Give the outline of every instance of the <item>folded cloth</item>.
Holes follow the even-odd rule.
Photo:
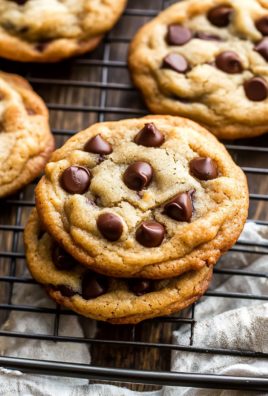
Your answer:
[[[194,346],[234,349],[245,349],[268,353],[268,305],[256,300],[216,298],[212,297],[203,298],[203,302],[196,306],[195,315],[197,322],[194,334]],[[88,384],[88,381],[23,374],[17,371],[0,369],[0,394],[18,396],[162,396],[268,396],[268,393],[215,390],[207,390],[189,388],[165,387],[161,391],[140,393],[109,385],[93,384]],[[172,355],[171,370],[179,372],[192,372],[242,376],[268,377],[268,361],[264,359],[254,359],[231,356],[219,356],[176,351]],[[3,337],[0,342],[1,354],[11,356],[90,364],[90,355],[85,344],[49,343],[42,341],[7,338]],[[258,294],[268,294],[268,280],[264,278],[239,276],[226,277],[214,275],[211,290]],[[37,314],[33,317],[25,312],[13,312],[4,327],[5,330],[44,334],[53,334],[54,323],[52,315]],[[253,263],[253,256],[235,252],[229,252],[219,263],[219,268],[246,268],[253,271],[268,272],[268,254]],[[55,307],[53,303],[38,285],[22,285],[17,286],[12,302],[38,306]],[[84,327],[76,316],[61,316],[60,329],[60,335],[72,335],[80,337],[91,337],[94,333],[94,321],[88,321]],[[261,227],[253,223],[247,223],[241,239],[250,241],[267,242],[260,234],[267,232],[267,228]],[[189,327],[183,326],[180,330],[173,333],[173,342],[182,345],[189,345]],[[225,279],[224,283],[220,285],[220,279]]]
[[[193,345],[202,347],[227,349],[246,350],[268,353],[268,303],[263,304],[260,300],[251,300],[238,298],[208,297],[196,306],[195,315],[197,322],[194,331]],[[204,354],[177,351],[172,353],[172,362],[171,367],[172,371],[241,376],[256,377],[268,377],[268,360],[232,356]],[[215,291],[246,293],[257,295],[268,295],[268,279],[264,277],[242,276],[232,276],[219,287]],[[214,390],[209,390],[178,388],[166,388],[163,396],[213,396],[264,395],[264,393]],[[249,271],[268,273],[268,255],[262,257],[249,266],[245,260],[234,260],[232,266],[230,267],[230,256],[226,255],[219,264],[220,268],[246,268]],[[248,223],[242,235],[241,240],[257,241],[264,243],[268,242],[258,232],[267,232],[267,227],[260,227],[256,224]],[[190,337],[190,330],[184,326],[180,330],[173,333],[173,343],[183,345],[189,345]]]
[[[0,354],[3,356],[25,358],[41,360],[48,360],[66,362],[74,362],[84,364],[90,364],[90,353],[86,344],[78,344],[61,342],[57,343],[40,340],[8,337],[0,337]],[[12,311],[2,330],[23,333],[49,335],[53,334],[54,328],[54,321],[55,315],[49,314]],[[19,284],[14,288],[14,292],[12,298],[12,304],[38,307],[55,308],[55,303],[48,297],[43,288],[38,285],[30,284]],[[60,335],[63,336],[85,337],[79,321],[78,316],[61,315],[60,324]],[[88,380],[74,379],[65,378],[61,380],[66,383],[88,384]],[[94,321],[92,321],[92,331],[94,331]],[[3,372],[1,372],[1,377],[3,376]],[[0,382],[2,385],[2,378]],[[6,395],[6,393],[1,394]]]
[[[143,393],[131,391],[125,388],[119,388],[115,386],[95,384],[90,385],[66,384],[62,378],[48,380],[46,377],[23,374],[18,371],[13,371],[4,369],[0,369],[0,381],[1,389],[0,394],[4,396],[116,396],[133,396],[137,395],[142,396],[162,396],[162,391],[156,392],[143,392]]]

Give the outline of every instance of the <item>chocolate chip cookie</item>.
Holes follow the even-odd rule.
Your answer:
[[[268,3],[262,0],[189,0],[177,3],[162,12],[154,19],[140,29],[131,44],[129,55],[129,65],[134,83],[140,89],[149,108],[155,113],[185,116],[198,122],[219,138],[230,139],[255,136],[268,132]]]
[[[126,4],[126,0],[78,0],[74,1],[64,0],[52,0],[48,1],[28,0],[0,0],[0,56],[10,59],[25,62],[55,62],[76,55],[82,54],[95,48],[102,39],[105,33],[113,27],[123,11]]]
[[[96,124],[72,137],[64,146],[53,154],[46,168],[46,173],[36,188],[36,206],[41,221],[52,238],[78,261],[97,272],[111,276],[161,279],[177,276],[182,273],[214,263],[235,243],[241,232],[247,217],[248,203],[248,192],[246,178],[240,168],[236,166],[225,149],[214,136],[195,123],[178,117],[162,116],[149,116],[144,118]]]
[[[31,87],[26,80],[19,76],[0,72],[0,104],[1,108],[0,125],[0,198],[4,197],[15,192],[23,187],[33,180],[43,172],[46,163],[50,155],[54,149],[54,140],[50,130],[48,121],[49,117],[47,109],[45,105],[39,96],[33,92]]]
[[[137,323],[142,320],[173,313],[189,305],[201,297],[209,286],[212,274],[212,266],[206,266],[197,271],[193,271],[175,278],[163,280],[135,279],[120,279],[107,277],[90,271],[75,260],[65,251],[53,241],[49,235],[45,233],[35,209],[29,219],[25,232],[25,248],[28,268],[35,279],[44,285],[47,292],[54,301],[67,307],[82,315],[95,319],[116,324]]]

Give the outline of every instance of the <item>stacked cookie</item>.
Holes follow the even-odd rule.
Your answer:
[[[52,155],[46,169],[46,173],[36,188],[36,208],[30,218],[25,231],[25,242],[27,262],[30,271],[35,279],[44,285],[47,292],[55,301],[85,316],[113,323],[137,323],[141,320],[175,312],[200,298],[209,286],[213,265],[238,239],[247,217],[248,201],[247,181],[243,173],[234,163],[224,147],[207,131],[193,122],[182,118],[166,116],[149,116],[144,118],[97,124],[76,135]]]

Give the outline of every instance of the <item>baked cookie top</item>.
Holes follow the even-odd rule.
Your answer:
[[[0,0],[0,55],[12,59],[22,61],[36,61],[53,62],[70,56],[79,54],[94,49],[102,38],[105,32],[111,29],[116,22],[123,11],[127,0],[13,0]]]
[[[264,0],[189,0],[177,3],[160,13],[157,17],[140,29],[130,46],[129,64],[134,82],[143,93],[146,103],[153,112],[160,114],[170,114],[188,117],[200,123],[218,137],[229,139],[254,136],[268,131],[268,37],[268,2]]]
[[[94,273],[78,263],[52,240],[50,236],[44,232],[36,211],[34,210],[25,229],[25,248],[28,268],[35,279],[44,285],[47,292],[55,301],[81,314],[92,318],[117,324],[130,323],[137,323],[142,320],[175,312],[189,305],[201,297],[208,287],[212,274],[212,266],[206,266],[200,270],[187,273],[176,278],[157,281],[142,279],[133,280],[110,278]]]
[[[144,118],[96,124],[72,137],[62,148],[54,152],[46,168],[46,173],[36,188],[36,204],[39,216],[45,228],[56,241],[81,263],[89,266],[98,272],[118,277],[134,277],[163,278],[177,275],[192,268],[197,269],[209,262],[213,263],[234,244],[241,232],[247,216],[248,194],[246,179],[241,169],[236,166],[225,149],[210,133],[191,121],[176,117],[162,116],[149,116]]]
[[[47,109],[41,98],[37,94],[33,92],[31,86],[20,76],[0,72],[0,198],[10,194],[20,189],[41,174],[44,169],[47,160],[54,149],[54,140],[50,130],[48,121],[49,117]]]

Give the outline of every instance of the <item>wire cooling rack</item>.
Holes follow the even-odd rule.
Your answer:
[[[92,365],[33,360],[0,355],[0,366],[30,373],[85,378],[97,381],[109,381],[122,383],[143,384],[138,386],[127,385],[132,389],[144,390],[155,389],[144,384],[195,387],[217,389],[231,389],[268,391],[268,379],[220,376],[190,373],[178,373],[170,372],[170,351],[186,351],[194,353],[202,353],[267,359],[268,355],[252,351],[196,347],[194,341],[195,321],[195,303],[187,310],[168,317],[157,318],[134,326],[114,326],[99,322],[95,338],[83,338],[61,335],[60,326],[62,315],[77,315],[58,306],[50,308],[27,305],[22,300],[20,305],[12,303],[12,298],[19,284],[35,284],[34,280],[24,275],[25,259],[23,248],[23,230],[34,204],[34,190],[37,179],[20,193],[1,201],[0,220],[0,283],[0,324],[4,324],[12,311],[26,312],[30,314],[54,315],[54,334],[40,334],[33,331],[29,333],[0,330],[0,337],[21,338],[32,340],[41,340],[49,342],[82,343],[91,345]],[[25,65],[0,59],[0,69],[24,75],[45,100],[50,111],[52,131],[55,137],[57,147],[61,146],[70,136],[96,122],[141,116],[149,113],[139,95],[132,86],[128,73],[126,60],[128,44],[137,29],[175,1],[163,0],[130,0],[122,18],[97,49],[90,54],[54,65]],[[250,211],[249,222],[253,220],[262,225],[268,225],[268,189],[267,179],[268,171],[267,160],[268,146],[267,135],[262,137],[236,142],[224,142],[236,162],[240,165],[247,175],[250,189]],[[268,254],[268,243],[252,243],[240,241],[230,251],[244,253],[254,261],[258,256]],[[235,290],[229,293],[210,290],[205,293],[205,298],[224,298],[268,301],[268,295],[257,295],[240,293]],[[216,267],[214,273],[221,279],[226,279],[230,276],[252,276],[267,279],[268,273]],[[172,331],[182,325],[190,326],[191,334],[189,345],[172,345]]]

